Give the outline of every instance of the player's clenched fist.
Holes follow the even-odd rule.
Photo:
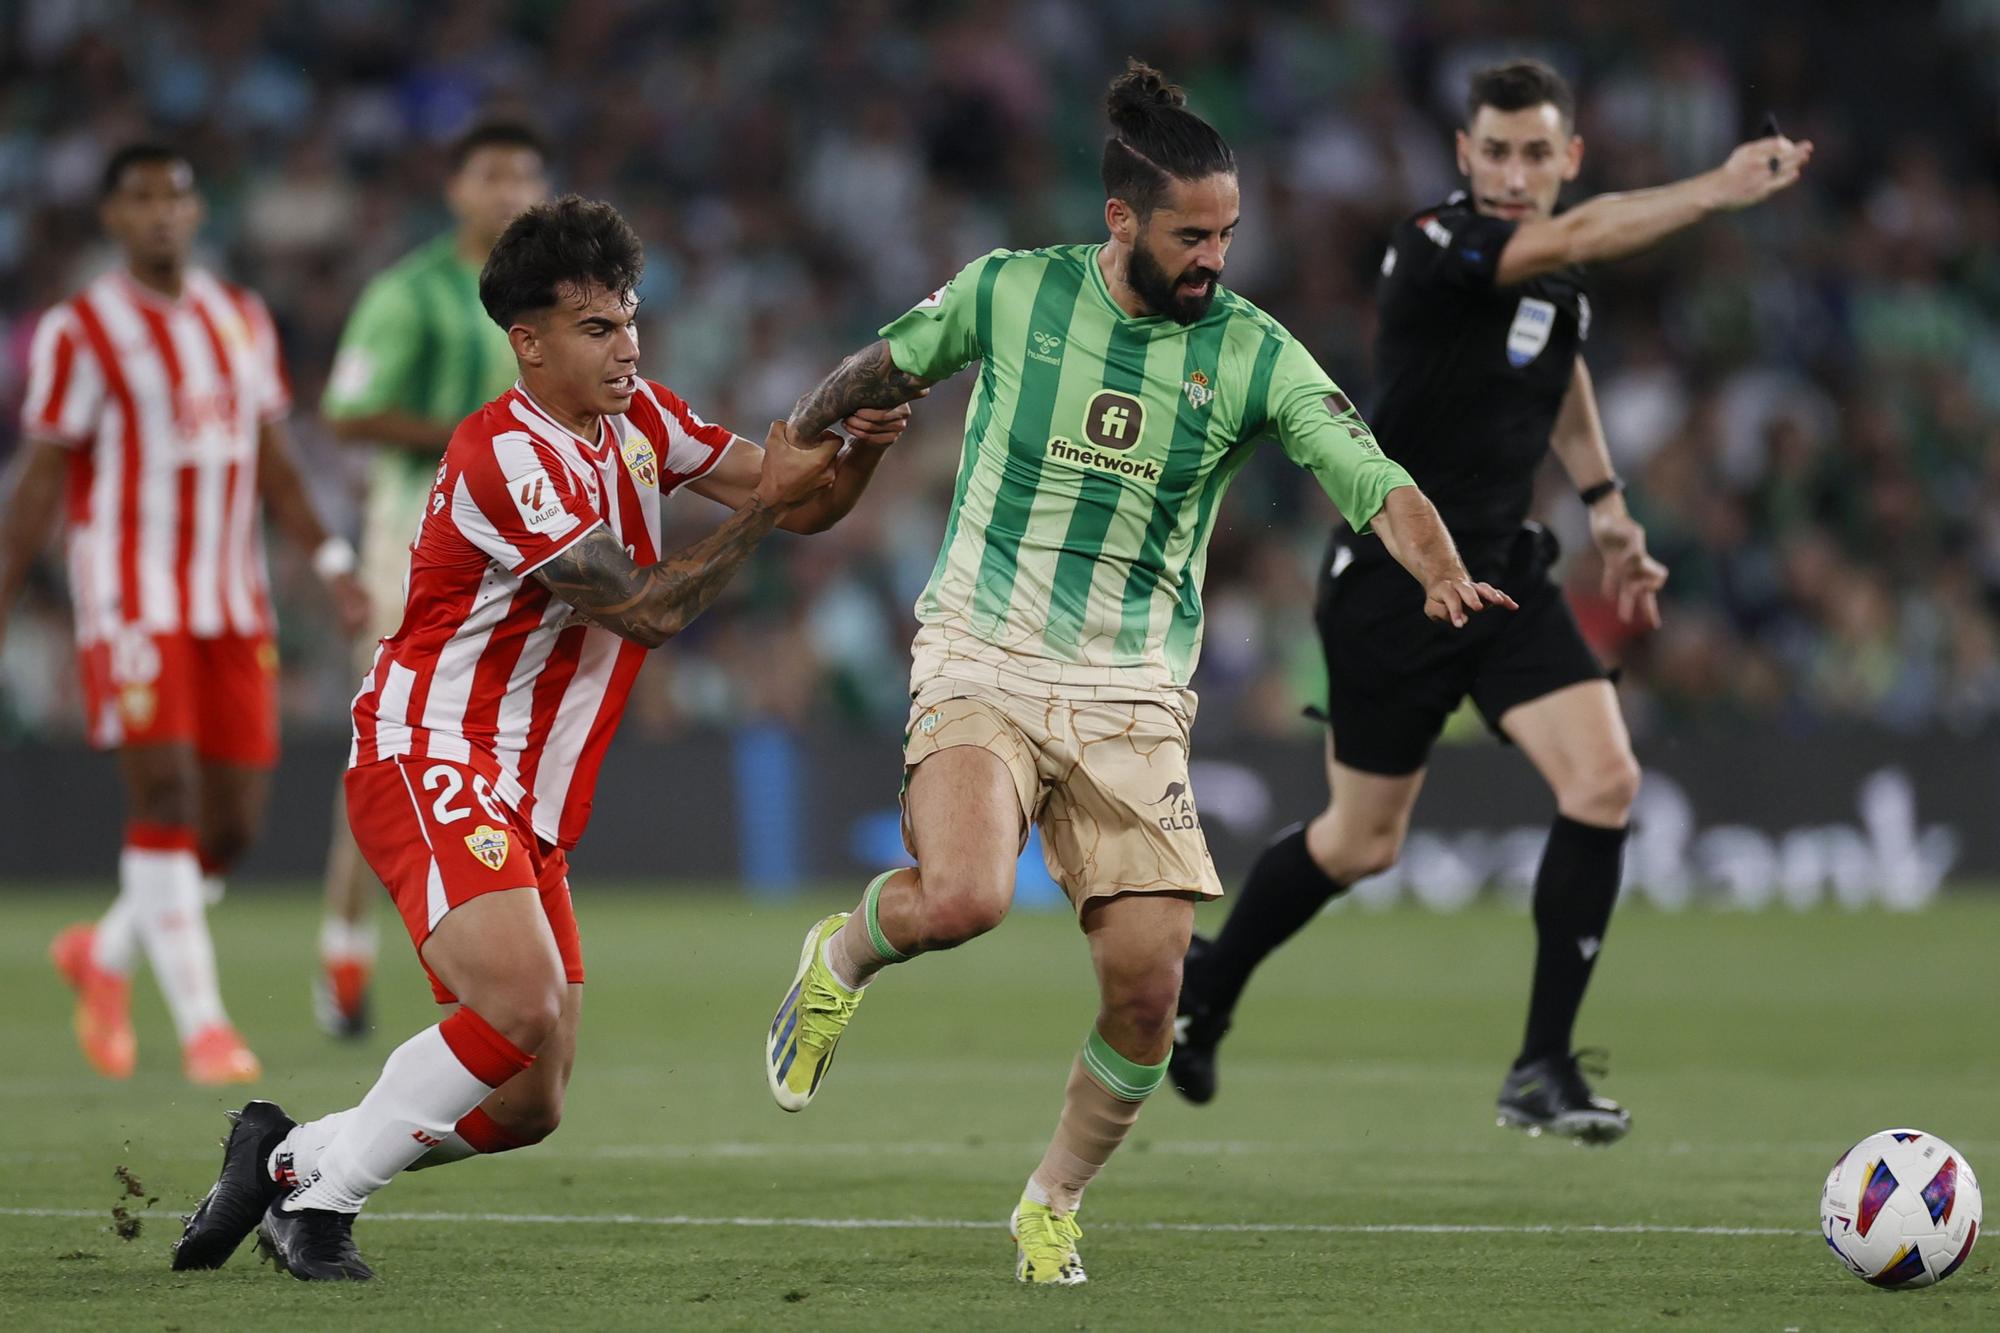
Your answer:
[[[778,511],[790,510],[807,502],[833,482],[835,460],[842,441],[831,432],[824,432],[808,445],[797,445],[786,422],[773,422],[767,433],[761,476],[755,492],[756,499],[766,507]]]
[[[1463,628],[1468,615],[1493,605],[1514,611],[1518,606],[1510,596],[1488,584],[1465,578],[1441,579],[1426,589],[1425,615],[1436,621],[1448,621],[1455,628]]]

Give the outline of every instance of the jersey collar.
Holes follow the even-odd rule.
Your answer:
[[[599,440],[593,444],[566,427],[541,405],[518,379],[512,389],[523,405],[539,419],[574,443],[586,457],[601,463],[611,452],[615,435],[609,416],[600,416]]]

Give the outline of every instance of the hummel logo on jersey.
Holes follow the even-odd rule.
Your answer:
[[[1051,365],[1061,365],[1060,359],[1054,353],[1061,347],[1063,340],[1060,336],[1041,330],[1035,330],[1030,337],[1034,347],[1028,353],[1029,358]]]
[[[1195,369],[1183,383],[1183,390],[1192,408],[1199,410],[1206,407],[1214,396],[1209,377],[1203,370]]]
[[[1042,330],[1036,330],[1032,335],[1033,340],[1039,350],[1046,354],[1051,354],[1063,342],[1062,338]]]

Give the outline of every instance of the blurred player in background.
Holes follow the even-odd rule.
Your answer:
[[[1467,695],[1499,738],[1517,745],[1551,788],[1558,806],[1535,883],[1533,911],[1538,943],[1524,1043],[1498,1094],[1500,1122],[1600,1143],[1615,1141],[1630,1127],[1625,1109],[1592,1093],[1572,1049],[1572,1029],[1620,887],[1622,852],[1640,773],[1613,689],[1549,572],[1556,553],[1552,536],[1527,520],[1536,473],[1551,447],[1582,497],[1603,569],[1603,588],[1625,622],[1658,627],[1657,595],[1667,578],[1628,511],[1609,457],[1582,349],[1591,315],[1578,265],[1633,254],[1715,212],[1751,206],[1796,182],[1813,146],[1775,137],[1743,144],[1717,169],[1661,188],[1600,196],[1558,214],[1558,194],[1582,166],[1571,90],[1548,65],[1521,59],[1474,75],[1456,151],[1469,188],[1398,226],[1383,262],[1376,362],[1382,392],[1372,415],[1383,447],[1432,495],[1475,576],[1502,581],[1522,602],[1518,615],[1486,618],[1464,635],[1444,635],[1422,621],[1382,542],[1366,532],[1337,533],[1321,572],[1316,616],[1329,673],[1328,807],[1309,824],[1290,828],[1260,855],[1214,944],[1196,938],[1188,958],[1172,1081],[1194,1103],[1216,1092],[1216,1049],[1251,970],[1340,893],[1397,860],[1433,742]]]
[[[59,514],[68,513],[68,564],[90,741],[118,753],[127,806],[118,896],[99,922],[69,927],[52,944],[52,960],[78,995],[76,1034],[91,1065],[110,1078],[129,1077],[136,1059],[127,980],[142,944],[173,1017],[187,1077],[200,1084],[251,1081],[260,1067],[224,1011],[204,908],[261,825],[269,771],[278,756],[275,646],[259,513],[264,506],[328,583],[344,630],[357,631],[367,613],[348,544],[327,534],[305,492],[282,425],[291,404],[275,328],[261,299],[189,263],[204,208],[188,160],[168,147],[135,144],[113,154],[102,177],[101,219],[123,262],[44,316],[34,336],[21,461],[0,544],[0,613],[11,605]]]
[[[175,1269],[217,1268],[260,1223],[263,1250],[299,1279],[363,1280],[374,1276],[353,1245],[352,1221],[368,1197],[404,1169],[530,1146],[556,1129],[574,1056],[584,974],[566,862],[587,821],[599,768],[645,654],[700,614],[773,527],[820,532],[851,509],[908,417],[907,408],[863,412],[845,422],[853,443],[818,433],[800,448],[776,422],[762,448],[698,417],[670,389],[639,376],[635,292],[644,264],[639,240],[612,206],[570,196],[520,214],[496,244],[479,279],[481,304],[508,336],[520,382],[460,424],[432,476],[398,630],[381,644],[353,709],[354,745],[346,779],[347,815],[363,857],[392,895],[447,1017],[397,1048],[360,1104],[299,1125],[266,1100],[236,1112],[220,1177],[175,1244]],[[706,539],[662,554],[663,500],[683,486],[735,512]]]
[[[507,335],[479,306],[478,272],[511,219],[546,196],[547,149],[540,133],[524,123],[492,119],[472,127],[451,146],[445,196],[457,226],[409,254],[365,286],[345,327],[322,403],[323,413],[338,439],[376,448],[363,519],[359,572],[375,613],[356,671],[365,670],[378,641],[394,633],[400,623],[410,549],[444,449],[459,422],[507,390],[517,373]],[[330,1035],[359,1036],[368,1028],[366,995],[376,950],[373,878],[358,854],[339,793],[326,874],[326,910],[319,941],[321,966],[314,989],[315,1017]]]
[[[1111,133],[1102,150],[1108,242],[986,255],[890,326],[799,403],[790,425],[806,438],[861,406],[895,404],[981,360],[944,546],[919,605],[905,761],[904,834],[920,865],[879,875],[855,909],[815,924],[767,1037],[767,1082],[781,1107],[801,1111],[821,1087],[840,1036],[879,969],[980,936],[1005,917],[1028,828],[1039,823],[1048,867],[1075,907],[1096,969],[1102,1006],[1072,1067],[1057,1131],[1012,1215],[1019,1281],[1080,1284],[1079,1199],[1166,1073],[1181,964],[1197,901],[1221,895],[1189,786],[1190,679],[1202,640],[1200,586],[1216,504],[1225,486],[1267,434],[1314,477],[1356,527],[1376,529],[1414,577],[1412,615],[1463,625],[1471,612],[1511,601],[1468,577],[1437,514],[1303,347],[1265,314],[1218,284],[1239,215],[1234,155],[1161,74],[1136,62],[1109,89]]]

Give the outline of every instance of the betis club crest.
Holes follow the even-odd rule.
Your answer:
[[[465,836],[464,840],[468,850],[491,870],[499,871],[507,859],[510,848],[509,834],[503,830],[497,830],[486,824],[480,824],[473,832]]]
[[[1203,370],[1195,369],[1183,383],[1183,390],[1191,406],[1198,410],[1206,407],[1215,395],[1209,377]]]

